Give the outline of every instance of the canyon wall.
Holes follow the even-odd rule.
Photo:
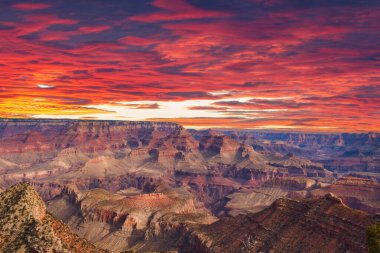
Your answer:
[[[255,150],[264,151],[279,152],[283,154],[291,153],[298,156],[304,157],[313,161],[323,163],[326,168],[338,172],[370,172],[380,173],[380,133],[312,133],[280,132],[259,131],[251,130],[218,130],[189,130],[196,139],[200,139],[211,132],[228,136],[233,140],[242,143],[252,146]]]

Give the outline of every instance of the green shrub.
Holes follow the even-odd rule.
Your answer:
[[[379,253],[380,251],[380,222],[369,227],[368,228],[366,232],[367,238],[368,247],[369,249],[369,253]]]

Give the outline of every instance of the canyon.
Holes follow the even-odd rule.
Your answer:
[[[280,152],[281,153],[290,153],[321,163],[330,170],[339,172],[350,173],[358,172],[370,177],[372,172],[374,178],[379,179],[379,175],[375,174],[380,172],[380,133],[373,132],[365,133],[308,133],[286,132],[274,132],[251,130],[241,130],[237,129],[227,130],[218,129],[210,130],[199,130],[189,130],[196,139],[199,139],[210,131],[217,134],[228,136],[235,141],[253,146],[256,150]]]
[[[354,252],[366,252],[365,229],[379,220],[380,200],[380,135],[375,133],[340,134],[332,133],[289,133],[243,130],[198,130],[186,129],[176,123],[79,120],[21,119],[0,119],[0,188],[7,191],[21,182],[27,182],[25,192],[37,191],[31,195],[43,207],[39,212],[55,217],[53,224],[60,223],[66,232],[78,236],[98,251],[167,252],[314,252],[319,245],[321,252],[349,251]],[[7,202],[4,206],[14,205]]]
[[[32,186],[26,183],[19,183],[0,193],[0,223],[2,227],[0,234],[0,250],[4,252],[110,252],[100,248],[106,248],[112,252],[122,251],[127,247],[133,252],[197,252],[201,253],[224,252],[367,252],[366,229],[374,225],[377,218],[364,212],[352,209],[343,204],[341,199],[330,193],[320,198],[296,200],[287,198],[279,198],[268,207],[258,212],[222,218],[216,221],[210,214],[201,209],[195,210],[192,202],[187,200],[175,200],[169,194],[141,194],[131,197],[114,194],[98,189],[84,192],[80,192],[72,186],[67,188],[61,196],[49,203],[47,207]],[[149,216],[145,215],[155,210],[161,210],[147,223],[142,221]],[[70,227],[55,218],[56,214],[68,223]],[[137,231],[142,228],[146,230],[141,234]],[[91,239],[96,241],[95,246],[90,243]],[[52,217],[47,209],[54,213]],[[82,240],[78,235],[87,238]],[[168,204],[172,201],[179,203]]]
[[[116,193],[111,193],[102,189],[95,189],[84,191],[80,191],[74,186],[70,186],[64,190],[60,196],[48,202],[47,207],[50,213],[67,223],[78,235],[90,241],[94,241],[96,246],[110,250],[114,252],[119,252],[127,248],[137,252],[145,252],[158,248],[162,251],[172,251],[176,249],[176,236],[166,237],[168,233],[174,233],[172,228],[176,223],[181,224],[209,224],[218,220],[212,214],[192,197],[185,189],[164,187],[161,184],[160,189],[156,189],[157,193],[142,193],[137,191],[137,189],[129,189]],[[170,225],[162,225],[166,219],[170,219]]]

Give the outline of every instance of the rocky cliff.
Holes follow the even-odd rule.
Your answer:
[[[125,147],[134,148],[146,145],[154,138],[166,137],[174,133],[183,131],[183,127],[175,123],[155,122],[123,121],[109,121],[72,120],[12,119],[1,119],[0,124],[0,138],[9,143],[14,145],[5,149],[1,149],[1,153],[7,152],[9,153],[28,150],[37,151],[50,148],[61,149],[71,146],[75,146],[85,150],[92,151],[103,149],[117,148],[121,148]]]
[[[354,177],[342,177],[332,184],[326,185],[318,189],[311,191],[311,196],[318,197],[322,196],[327,193],[330,192],[340,197],[344,202],[344,203],[353,208],[365,211],[373,214],[380,213],[380,183],[367,179],[360,178]]]
[[[202,157],[198,151],[198,143],[179,125],[174,123],[110,121],[55,120],[30,120],[22,119],[8,120],[2,119],[0,123],[0,185],[8,186],[15,182],[23,180],[38,180],[46,178],[59,177],[65,180],[69,180],[73,178],[100,178],[120,176],[129,173],[137,173],[141,175],[158,177],[166,171],[175,170],[201,171],[206,169]]]
[[[0,251],[3,252],[106,252],[96,248],[88,242],[80,238],[70,231],[69,227],[53,217],[46,212],[46,206],[33,187],[25,183],[21,183],[11,187],[0,194]]]
[[[374,218],[362,212],[353,210],[344,205],[340,199],[331,194],[327,194],[324,198],[313,200],[300,200],[278,199],[269,207],[258,213],[223,219],[210,225],[203,225],[192,230],[188,230],[183,239],[182,252],[227,252],[308,252],[367,252],[366,237],[366,228],[375,222]]]

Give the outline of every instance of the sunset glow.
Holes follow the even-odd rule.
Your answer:
[[[212,127],[276,129],[294,129],[306,131],[380,131],[380,1],[352,1],[216,0],[97,1],[96,5],[83,0],[66,1],[0,1],[0,117],[13,118],[81,118],[165,121],[182,123],[185,127],[205,128]]]

